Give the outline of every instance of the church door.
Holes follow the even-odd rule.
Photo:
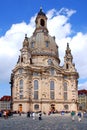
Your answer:
[[[19,112],[22,112],[22,104],[19,104]]]
[[[55,109],[55,105],[53,104],[51,104],[51,112],[53,112],[54,114]]]

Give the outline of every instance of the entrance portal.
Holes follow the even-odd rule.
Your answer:
[[[19,111],[21,114],[22,110],[22,104],[19,104]]]
[[[55,109],[55,104],[51,104],[51,112],[54,113]]]

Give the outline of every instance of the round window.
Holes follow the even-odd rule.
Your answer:
[[[68,105],[64,105],[64,107],[67,111],[68,108]]]
[[[36,110],[39,109],[39,105],[37,104],[35,104],[34,106],[34,110],[35,108]]]

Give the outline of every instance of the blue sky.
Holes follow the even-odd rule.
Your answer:
[[[24,37],[25,32],[26,33],[30,36],[31,36],[35,27],[34,22],[36,15],[39,11],[39,10],[42,5],[43,10],[46,14],[48,17],[48,25],[49,33],[56,36],[56,41],[59,47],[59,51],[61,62],[62,65],[63,63],[63,59],[66,47],[66,43],[68,42],[70,43],[70,47],[73,55],[73,59],[76,65],[76,68],[80,75],[78,88],[81,89],[87,89],[87,61],[85,55],[87,55],[87,27],[87,1],[80,0],[1,0],[0,3],[0,61],[1,65],[0,72],[0,98],[4,95],[10,95],[10,87],[9,83],[10,79],[10,75],[12,70],[16,64],[20,51]],[[50,25],[54,25],[54,28],[50,26]],[[61,31],[61,32],[58,31],[62,30]]]
[[[73,16],[72,17],[70,20],[73,25],[75,25],[75,28],[78,30],[84,29],[82,30],[86,31],[85,28],[87,24],[87,18],[86,20],[87,14],[87,9],[86,0],[84,0],[84,3],[82,0],[78,1],[80,0],[50,0],[52,1],[48,0],[1,0],[0,3],[1,7],[0,5],[0,26],[1,26],[0,28],[1,32],[0,30],[0,35],[4,34],[11,26],[11,25],[15,23],[19,23],[23,21],[23,20],[27,22],[28,23],[31,17],[32,16],[36,13],[37,13],[41,5],[43,8],[43,9],[45,12],[53,8],[58,9],[62,8],[63,7],[70,9],[73,9],[77,11],[77,13]],[[79,27],[80,25],[80,29]]]

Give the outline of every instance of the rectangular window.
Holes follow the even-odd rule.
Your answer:
[[[64,100],[67,100],[67,92],[64,92]]]
[[[49,44],[47,40],[46,43],[46,47],[49,47]]]
[[[38,91],[34,91],[34,99],[38,99]]]
[[[66,77],[68,76],[64,75],[64,79],[68,78]]]
[[[20,95],[20,99],[23,99],[23,95]]]
[[[31,43],[31,48],[34,48],[34,42]]]
[[[67,87],[68,86],[64,87],[64,91],[67,91]]]
[[[50,59],[48,59],[48,65],[51,65],[52,64],[52,60]]]
[[[23,89],[20,89],[20,94],[23,94]]]
[[[38,73],[37,72],[33,72],[33,76],[38,76]]]
[[[21,90],[23,87],[23,80],[20,80],[20,84],[19,85]]]
[[[54,91],[50,91],[50,98],[53,99],[54,99]]]
[[[54,81],[51,81],[50,84],[50,90],[54,90]]]

